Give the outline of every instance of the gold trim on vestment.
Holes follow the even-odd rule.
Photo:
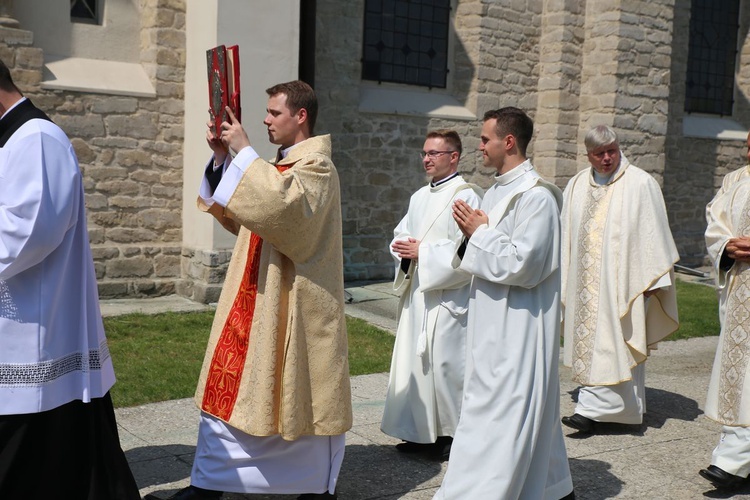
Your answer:
[[[590,186],[583,210],[584,218],[579,226],[578,243],[578,252],[580,256],[576,282],[576,297],[574,315],[575,326],[573,333],[573,380],[583,384],[587,384],[592,367],[598,317],[600,281],[603,246],[603,239],[609,206],[614,191],[609,184],[601,186]]]
[[[727,425],[737,425],[741,409],[742,397],[746,371],[750,356],[750,264],[743,262],[735,262],[736,276],[731,283],[727,296],[724,332],[722,341],[721,371],[719,384],[718,415],[721,422]],[[747,197],[739,224],[739,234],[745,235],[750,233],[750,197]]]

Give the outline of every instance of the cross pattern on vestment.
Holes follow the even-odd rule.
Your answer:
[[[739,266],[737,274],[732,283],[728,292],[726,308],[727,309],[725,331],[722,341],[721,371],[719,387],[719,409],[718,413],[722,423],[726,425],[738,425],[742,395],[749,357],[750,344],[748,340],[750,336],[747,319],[750,318],[750,264],[738,262],[734,265]]]
[[[251,233],[245,266],[239,287],[216,344],[208,371],[201,410],[228,422],[232,415],[239,393],[239,389],[246,363],[249,345],[249,339],[252,327],[256,304],[263,240],[256,233]],[[288,171],[290,165],[276,167],[279,172]]]
[[[727,295],[725,326],[720,348],[722,348],[719,388],[719,394],[718,415],[722,424],[729,425],[735,425],[747,423],[739,421],[745,378],[750,357],[750,329],[747,321],[750,316],[750,264],[743,262],[735,262],[736,274],[730,285]],[[750,196],[747,196],[742,210],[737,233],[744,235],[750,233]]]
[[[593,362],[595,336],[598,317],[599,294],[604,231],[610,202],[613,190],[606,186],[594,186],[588,185],[582,213],[583,218],[580,222],[577,236],[578,248],[578,260],[576,286],[576,299],[574,309],[573,351],[574,357],[572,365],[573,371],[573,380],[583,384],[588,384]]]

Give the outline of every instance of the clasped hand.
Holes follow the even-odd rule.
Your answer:
[[[738,237],[729,239],[725,247],[725,252],[727,256],[736,261],[745,262],[750,262],[750,237]]]
[[[206,138],[209,146],[214,153],[216,165],[222,164],[226,158],[229,151],[238,152],[245,147],[250,146],[250,142],[248,137],[241,124],[229,107],[226,107],[228,117],[227,121],[222,122],[220,131],[216,134],[213,130],[213,121],[206,122],[208,129],[206,134]]]
[[[467,238],[471,237],[478,227],[489,222],[489,219],[486,213],[479,209],[474,209],[464,201],[460,199],[456,199],[453,205],[453,217],[459,228]]]
[[[419,251],[419,247],[420,241],[410,237],[406,240],[399,240],[394,242],[392,246],[393,251],[402,259],[410,259],[414,260],[418,259]]]

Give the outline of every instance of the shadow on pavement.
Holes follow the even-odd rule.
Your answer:
[[[350,499],[377,499],[396,498],[411,491],[418,491],[421,484],[427,487],[439,487],[439,480],[431,481],[441,474],[442,462],[418,455],[407,455],[400,453],[391,445],[348,445],[337,489],[340,498]]]
[[[735,489],[730,490],[718,489],[713,489],[705,492],[703,497],[718,499],[724,499],[731,498],[737,495],[746,495],[750,494],[750,482],[746,481],[743,485]]]
[[[577,500],[601,500],[616,497],[622,490],[624,482],[608,470],[612,467],[609,463],[597,460],[581,459],[570,458],[569,462],[571,473],[573,480],[575,495]]]
[[[416,455],[405,455],[396,451],[393,445],[347,445],[346,452],[337,487],[337,494],[341,499],[376,500],[398,498],[410,492],[419,490],[421,484],[424,489],[439,487],[438,477],[443,469],[440,461]],[[148,446],[133,449],[125,452],[141,489],[156,485],[165,485],[178,482],[189,478],[195,446],[170,445],[166,446]],[[277,500],[296,499],[297,495],[228,494],[223,495],[223,500],[247,499],[258,500]],[[166,486],[153,492],[158,498],[166,498],[178,490]],[[158,467],[152,466],[158,462]]]
[[[673,392],[646,387],[646,411],[642,426],[631,426],[612,424],[600,425],[606,429],[604,433],[620,434],[624,433],[643,434],[647,428],[661,428],[665,423],[667,419],[674,419],[686,421],[695,421],[703,412],[695,400]],[[579,387],[568,392],[573,402],[577,404]]]
[[[646,390],[647,412],[644,418],[644,424],[652,428],[661,428],[667,419],[676,419],[686,421],[695,421],[703,412],[696,401],[687,397],[673,392],[647,387]]]
[[[190,472],[195,451],[195,446],[175,444],[139,447],[124,451],[140,490],[152,486],[173,483],[189,478]],[[159,495],[163,497],[169,496],[166,491]]]

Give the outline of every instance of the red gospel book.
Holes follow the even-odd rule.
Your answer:
[[[229,121],[225,108],[228,105],[237,118],[241,121],[239,47],[235,45],[228,47],[221,45],[207,50],[207,61],[209,96],[209,112],[214,125],[214,133],[220,130],[220,126],[223,121]]]

